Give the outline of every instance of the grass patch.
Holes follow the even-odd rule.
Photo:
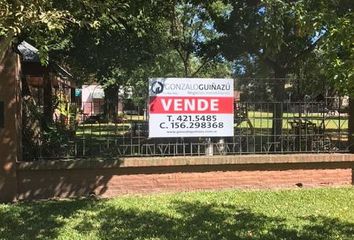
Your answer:
[[[0,239],[203,239],[302,239],[306,240],[319,239],[354,239],[354,188],[323,188],[319,189],[309,189],[266,191],[244,191],[238,190],[214,192],[199,192],[122,197],[108,200],[76,200],[52,201],[6,205],[0,205]]]
[[[80,124],[77,129],[76,132],[76,136],[81,137],[86,135],[89,136],[101,136],[105,137],[110,136],[121,136],[128,133],[129,132],[131,128],[131,124],[129,123],[122,123],[118,124],[110,123],[103,123],[99,124]]]
[[[341,119],[340,121],[337,119],[326,119],[328,120],[324,120],[324,123],[325,129],[333,130],[337,130],[339,129],[344,130],[348,129],[348,119]],[[272,127],[272,118],[250,118],[250,120],[254,128],[259,129],[271,129]],[[289,121],[290,121],[294,120],[290,118],[288,119],[283,119],[282,122],[282,128],[286,130],[290,130],[291,128]],[[318,126],[322,123],[322,120],[317,119],[307,118],[310,121]],[[249,127],[246,121],[244,121],[237,127],[243,128],[247,128]]]
[[[144,116],[133,115],[129,115],[131,116],[124,118],[128,121],[126,123],[122,123],[116,124],[112,123],[88,124],[80,124],[76,131],[76,136],[79,137],[87,136],[102,137],[119,137],[124,135],[128,135],[131,130],[131,122],[142,120]],[[262,130],[266,132],[272,129],[272,113],[267,112],[263,112],[249,111],[248,116],[251,122],[254,129],[258,129]],[[339,129],[344,130],[348,129],[348,116],[342,116],[340,117],[336,116],[328,117],[324,120],[325,129],[330,130],[337,130]],[[294,118],[299,118],[299,114],[293,113],[284,113],[283,116],[282,127],[285,132],[291,131],[291,126],[290,122],[294,120]],[[320,126],[322,122],[322,115],[319,113],[310,113],[306,115],[302,115],[302,117],[310,121],[318,126]],[[238,125],[238,128],[246,129],[250,127],[246,121],[244,121]]]
[[[248,116],[254,128],[271,129],[272,127],[272,120],[273,114],[270,112],[265,112],[249,111]],[[324,121],[324,125],[326,129],[338,129],[339,127],[342,129],[348,129],[348,116],[326,116]],[[291,126],[289,122],[294,120],[300,118],[300,115],[297,113],[283,113],[283,122],[282,120],[283,129],[291,129]],[[320,113],[310,113],[306,114],[302,114],[301,118],[306,119],[310,121],[318,126],[322,123],[323,119],[323,115]],[[239,126],[244,128],[248,127],[247,123],[245,121]]]

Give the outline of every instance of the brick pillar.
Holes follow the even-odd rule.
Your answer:
[[[349,151],[352,153],[354,153],[354,97],[350,95],[349,100],[349,108],[348,112],[349,118],[348,124],[349,146]],[[354,166],[352,169],[352,185],[354,185]]]
[[[20,92],[20,64],[18,55],[13,51],[11,47],[7,46],[0,58],[0,100],[3,106],[2,108],[3,123],[0,127],[0,202],[11,202],[16,200],[17,192],[16,162],[20,160],[21,152],[21,115]]]
[[[349,100],[349,112],[348,110],[349,116],[348,130],[349,138],[349,149],[351,153],[354,153],[354,97],[350,97]]]

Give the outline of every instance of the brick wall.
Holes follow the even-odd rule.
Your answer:
[[[262,188],[295,187],[299,185],[306,187],[353,185],[353,171],[354,165],[353,156],[349,155],[343,159],[343,155],[334,155],[330,158],[320,158],[320,155],[295,158],[288,155],[276,155],[273,162],[269,162],[269,156],[264,156],[263,163],[259,156],[255,156],[253,164],[249,156],[234,156],[221,159],[218,164],[217,157],[209,157],[189,158],[189,164],[183,164],[186,158],[160,158],[131,159],[116,161],[108,161],[94,162],[85,160],[79,161],[51,163],[23,163],[18,165],[18,199],[37,199],[42,198],[86,196],[93,193],[105,197],[110,197],[124,194],[175,191],[184,191],[204,189],[245,188]]]
[[[20,92],[20,67],[19,56],[15,53],[11,47],[11,37],[4,39],[0,39],[0,101],[3,105],[3,110],[0,114],[3,114],[3,123],[0,127],[0,202],[10,202],[16,199],[16,188],[17,184],[16,179],[16,161],[20,161],[21,151],[20,145],[21,141],[21,115]]]

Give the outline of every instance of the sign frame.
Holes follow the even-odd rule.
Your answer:
[[[149,138],[168,138],[191,137],[230,137],[234,136],[234,79],[212,78],[149,78],[149,101],[148,105],[149,113]]]

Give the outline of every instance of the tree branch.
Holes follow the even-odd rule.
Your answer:
[[[302,56],[305,54],[312,52],[317,46],[318,44],[323,38],[326,34],[327,33],[325,33],[321,35],[316,41],[311,44],[310,44],[304,49],[300,52],[294,56],[293,61],[290,62],[292,62],[296,61]]]
[[[179,46],[174,46],[174,48],[177,52],[179,56],[182,60],[184,69],[184,74],[186,78],[188,74],[188,59],[185,58],[183,53],[182,52],[178,47]]]
[[[211,62],[211,59],[206,59],[198,68],[192,75],[191,73],[191,77],[195,77],[200,71],[207,63]]]
[[[131,30],[131,28],[123,18],[118,18],[118,19],[112,16],[113,15],[108,15],[109,19],[111,19],[115,24],[119,25],[123,25],[126,30]]]
[[[279,68],[281,68],[277,62],[273,60],[268,57],[265,57],[261,54],[257,54],[257,55],[265,64],[269,66],[274,70],[275,70]]]

